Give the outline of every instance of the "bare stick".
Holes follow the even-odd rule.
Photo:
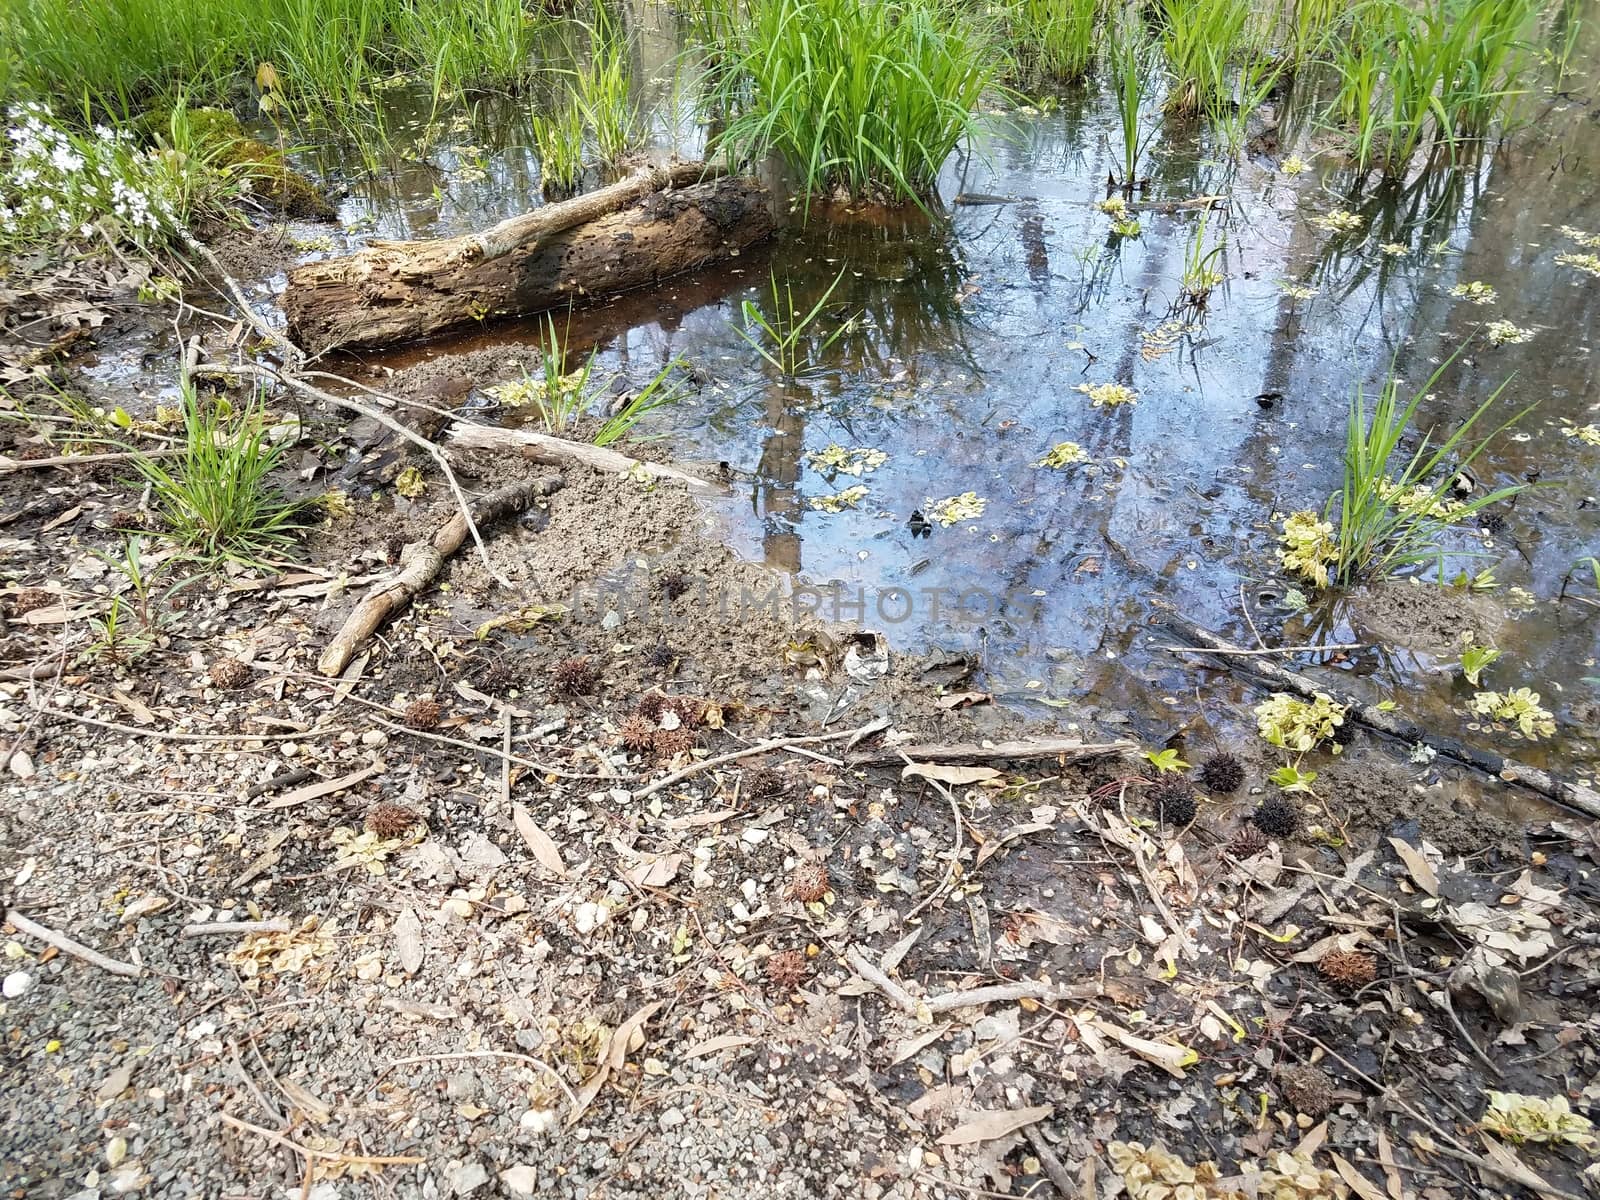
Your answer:
[[[867,959],[856,947],[852,946],[846,949],[845,957],[847,962],[856,973],[875,987],[904,1011],[915,1014],[919,1011],[918,1002],[898,984]]]
[[[1046,1141],[1035,1125],[1030,1125],[1023,1131],[1034,1149],[1047,1176],[1064,1200],[1072,1200],[1079,1195],[1079,1191],[1072,1180],[1064,1165]]]
[[[725,488],[671,466],[639,460],[606,447],[559,438],[527,429],[495,427],[476,424],[460,424],[450,433],[449,444],[452,449],[501,451],[519,450],[523,457],[536,462],[561,466],[577,464],[613,474],[632,475],[641,473],[649,477],[682,484],[694,492],[718,494],[725,492]]]
[[[885,727],[881,718],[852,730],[826,734],[774,739],[687,766],[633,793],[633,800],[642,799],[689,777],[744,758],[772,751],[861,737]]]
[[[865,751],[849,756],[850,765],[863,766],[897,764],[907,757],[918,762],[957,763],[1060,758],[1069,761],[1077,761],[1131,752],[1139,748],[1135,742],[1122,740],[1103,743],[1088,743],[1072,738],[1042,738],[1026,741],[1013,741],[989,745],[967,744],[931,744],[899,746],[884,750]]]
[[[410,544],[402,555],[402,570],[392,579],[375,585],[358,603],[318,659],[317,670],[326,677],[338,676],[376,630],[410,603],[443,569],[446,562],[466,540],[468,529],[523,510],[539,498],[550,495],[565,485],[560,475],[537,480],[524,480],[498,489],[481,499],[474,508],[460,510],[436,530],[428,541]]]
[[[1228,650],[1222,650],[1205,647],[1179,646],[1165,646],[1160,648],[1169,652],[1184,654],[1203,654],[1233,656],[1245,656],[1291,654],[1368,649],[1370,645],[1365,643],[1346,643],[1342,644],[1310,645],[1279,647],[1265,647],[1257,649],[1244,648]]]
[[[158,740],[212,743],[250,741],[300,741],[329,734],[344,732],[344,727],[321,727],[299,732],[282,734],[243,732],[226,734],[194,734],[124,725],[70,712],[52,707],[40,707],[38,711],[49,716],[129,735],[146,737]]]
[[[218,1119],[227,1124],[262,1137],[296,1152],[306,1158],[352,1165],[410,1165],[421,1164],[427,1160],[417,1156],[375,1156],[353,1155],[322,1150],[306,1146],[275,1132],[237,1118],[225,1112],[217,1113]]]
[[[233,921],[202,923],[196,923],[183,926],[180,932],[182,937],[198,937],[218,935],[241,935],[263,933],[287,933],[293,928],[287,919],[281,919],[253,921]]]
[[[65,953],[78,958],[109,973],[130,978],[139,978],[143,973],[141,967],[110,958],[82,944],[63,934],[35,922],[13,909],[8,909],[5,914],[5,920],[18,930],[50,945]]]
[[[1086,1000],[1104,995],[1104,989],[1098,984],[1052,984],[1023,982],[1014,984],[998,985],[962,991],[947,992],[927,999],[923,1004],[930,1013],[943,1013],[967,1007],[1029,999],[1045,1001]]]
[[[63,455],[21,460],[0,454],[0,474],[5,474],[36,469],[133,461],[174,457],[187,452],[181,449],[158,449],[149,451],[116,452],[76,455]]]
[[[928,779],[929,783],[942,794],[950,806],[954,822],[954,843],[944,877],[936,889],[916,905],[901,918],[907,924],[922,911],[932,905],[952,887],[958,877],[960,869],[960,855],[963,845],[963,832],[964,822],[959,805],[951,791],[938,780]],[[908,766],[913,765],[911,758],[902,752],[901,756]]]

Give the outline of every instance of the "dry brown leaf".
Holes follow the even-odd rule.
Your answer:
[[[999,778],[1002,772],[987,766],[928,763],[909,763],[902,769],[901,778],[906,779],[919,777],[953,786],[962,786]]]
[[[1076,1019],[1080,1027],[1086,1024],[1121,1044],[1122,1046],[1179,1079],[1185,1079],[1183,1068],[1198,1062],[1198,1054],[1190,1047],[1141,1038],[1111,1022],[1085,1015]]]
[[[306,1088],[290,1079],[276,1080],[278,1087],[290,1104],[313,1124],[319,1126],[327,1123],[332,1113],[326,1103]]]
[[[1327,1135],[1327,1121],[1321,1121],[1304,1135],[1294,1149],[1294,1154],[1308,1160],[1312,1158],[1325,1142]]]
[[[752,1036],[727,1034],[713,1037],[697,1042],[686,1048],[681,1057],[685,1059],[691,1059],[717,1053],[724,1050],[738,1048],[756,1043],[758,1039]]]
[[[1388,841],[1406,867],[1413,880],[1431,897],[1437,897],[1439,893],[1439,883],[1436,872],[1420,852],[1400,838],[1390,836]]]
[[[1387,1200],[1384,1193],[1362,1175],[1345,1159],[1337,1153],[1330,1151],[1330,1158],[1336,1171],[1348,1186],[1363,1200]]]
[[[519,833],[539,864],[552,873],[563,878],[570,877],[558,846],[536,823],[524,805],[516,802],[513,806],[513,821]]]
[[[958,709],[972,705],[989,702],[992,698],[989,693],[980,691],[965,691],[967,692],[953,693],[941,697],[936,701],[939,708],[949,710]]]
[[[938,1145],[964,1145],[996,1139],[1044,1119],[1053,1113],[1053,1105],[1043,1105],[1018,1110],[998,1111],[985,1113],[938,1138]]]
[[[385,763],[378,762],[360,770],[334,780],[321,780],[290,792],[268,803],[265,808],[269,810],[279,810],[322,798],[350,788],[378,774],[386,769]]]
[[[650,857],[626,871],[627,876],[637,887],[663,888],[675,878],[684,861],[685,857],[682,853]]]
[[[901,1042],[895,1049],[891,1059],[891,1065],[896,1065],[914,1056],[944,1036],[952,1026],[947,1023],[924,1032]]]
[[[396,918],[393,929],[398,959],[402,968],[408,976],[413,976],[419,971],[423,961],[424,953],[421,941],[421,922],[414,910],[408,907],[402,910]]]
[[[641,1035],[644,1024],[666,1002],[656,1001],[641,1007],[612,1032],[594,1073],[582,1084],[577,1093],[577,1102],[567,1120],[568,1128],[576,1123],[598,1094],[612,1072],[620,1069],[624,1063],[633,1038]]]
[[[1378,1156],[1386,1177],[1386,1184],[1390,1200],[1403,1200],[1403,1185],[1390,1142],[1381,1125],[1377,1132],[1377,1142]]]
[[[707,813],[693,814],[669,818],[661,822],[662,826],[671,831],[679,831],[719,824],[737,815],[741,810],[730,808]]]

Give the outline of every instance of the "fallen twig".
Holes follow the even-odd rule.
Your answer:
[[[519,1053],[494,1050],[476,1050],[404,1057],[392,1061],[385,1066],[379,1076],[380,1079],[395,1067],[437,1061],[452,1061],[479,1058],[500,1058],[530,1064],[547,1073],[560,1087],[575,1111],[580,1107],[578,1098],[558,1072],[540,1059]]]
[[[280,734],[247,732],[220,734],[195,734],[125,725],[51,707],[41,707],[36,710],[45,715],[129,735],[152,738],[156,740],[197,742],[284,741],[301,741],[320,736],[345,732],[345,727],[321,727],[308,730]]]
[[[174,457],[186,452],[181,449],[157,449],[148,451],[111,452],[77,455],[62,455],[31,459],[17,459],[0,454],[0,475],[36,469],[111,463]]]
[[[1035,1125],[1029,1125],[1023,1131],[1032,1146],[1047,1176],[1064,1200],[1072,1200],[1079,1195],[1077,1188],[1060,1159],[1046,1141]]]
[[[994,1003],[1006,1003],[1024,999],[1051,1001],[1092,999],[1105,993],[1099,984],[1053,984],[1038,982],[1022,982],[946,992],[919,1000],[914,997],[865,956],[856,946],[845,949],[844,959],[855,973],[876,988],[903,1010],[912,1014],[936,1014]]]
[[[374,632],[394,615],[404,609],[443,569],[445,563],[465,542],[469,529],[510,514],[521,512],[537,499],[551,495],[565,485],[560,475],[537,480],[526,480],[504,486],[482,498],[474,508],[461,510],[439,527],[427,541],[410,544],[402,555],[402,569],[394,579],[376,584],[358,603],[318,659],[317,670],[326,677],[338,676]]]
[[[322,1150],[306,1146],[283,1135],[235,1117],[225,1112],[219,1112],[216,1117],[224,1123],[267,1139],[296,1152],[306,1158],[351,1165],[381,1166],[386,1165],[416,1165],[427,1161],[419,1156],[377,1156],[355,1155]]]
[[[748,757],[771,751],[848,739],[857,740],[888,727],[887,719],[880,718],[852,730],[825,734],[773,739],[686,766],[634,792],[633,799],[639,800],[694,775]]]
[[[1182,646],[1170,645],[1161,648],[1174,653],[1238,656],[1249,656],[1312,653],[1332,651],[1359,650],[1368,648],[1370,644],[1362,643],[1341,643],[1335,644],[1289,646],[1285,647],[1239,648],[1231,650],[1223,650],[1207,647]]]
[[[1101,743],[1088,743],[1072,738],[1042,738],[1025,741],[1013,741],[988,745],[966,744],[930,744],[897,746],[881,750],[862,751],[848,757],[852,766],[890,765],[908,758],[920,762],[959,763],[1056,758],[1077,761],[1131,752],[1139,748],[1135,742],[1123,740]]]
[[[18,930],[50,945],[65,953],[78,958],[109,973],[130,978],[139,978],[143,973],[142,967],[110,958],[63,934],[33,921],[14,909],[8,909],[5,914],[6,921]]]
[[[648,477],[682,484],[694,492],[717,494],[727,491],[723,487],[674,467],[636,459],[609,448],[557,437],[527,429],[464,423],[456,426],[448,438],[451,449],[500,451],[517,450],[530,461],[559,466],[581,465],[605,472],[627,476],[641,473]]]

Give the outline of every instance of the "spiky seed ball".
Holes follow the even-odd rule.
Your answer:
[[[1240,859],[1250,858],[1266,849],[1269,843],[1267,835],[1254,823],[1247,822],[1240,827],[1229,842],[1229,850]]]
[[[669,669],[677,661],[679,656],[677,652],[665,643],[661,643],[654,647],[645,657],[645,665],[653,670],[662,671]]]
[[[399,563],[408,540],[402,535],[393,535],[386,542],[385,552],[386,564],[395,565]]]
[[[1298,826],[1299,820],[1298,812],[1288,799],[1278,794],[1265,799],[1250,819],[1265,834],[1272,837],[1287,837],[1293,834]]]
[[[658,723],[662,714],[665,710],[668,702],[667,697],[658,691],[651,691],[642,696],[636,704],[636,713],[653,724]]]
[[[766,766],[749,772],[744,779],[744,794],[753,800],[769,800],[779,797],[787,790],[788,782],[787,777],[780,771]]]
[[[514,672],[505,659],[497,656],[486,660],[473,676],[474,687],[491,695],[502,695],[514,686],[516,677]]]
[[[1224,751],[1211,756],[1200,766],[1199,777],[1202,786],[1208,791],[1223,794],[1229,794],[1235,791],[1243,784],[1245,776],[1244,769],[1238,758],[1232,754]]]
[[[434,699],[425,697],[412,701],[405,709],[402,715],[403,723],[414,729],[425,730],[434,728],[439,724],[444,712],[442,705]]]
[[[669,600],[675,600],[690,590],[691,584],[688,578],[680,572],[669,572],[661,577],[659,584],[661,594]]]
[[[1342,722],[1333,727],[1332,741],[1342,747],[1347,747],[1354,742],[1357,732],[1356,725],[1347,716]]]
[[[685,727],[693,727],[701,723],[705,713],[706,703],[699,698],[687,695],[678,695],[670,698],[668,703],[670,708],[677,713]]]
[[[769,980],[776,986],[784,990],[792,990],[806,979],[808,972],[808,965],[804,952],[791,950],[775,953],[767,959],[765,969]]]
[[[655,730],[652,739],[653,750],[659,759],[668,760],[689,752],[695,744],[694,736],[690,730],[681,726],[670,730]]]
[[[632,751],[641,753],[651,749],[657,729],[654,723],[638,714],[632,714],[621,723],[618,732],[619,740],[624,747]]]
[[[587,656],[581,655],[566,659],[557,664],[551,675],[552,686],[559,693],[566,695],[580,695],[592,692],[599,679],[600,672]]]
[[[1167,775],[1156,780],[1150,785],[1148,792],[1156,813],[1167,826],[1182,827],[1193,821],[1197,813],[1197,802],[1193,787],[1183,777]]]
[[[1296,1111],[1314,1119],[1322,1117],[1334,1106],[1333,1084],[1326,1074],[1318,1068],[1308,1065],[1287,1068],[1278,1073],[1278,1086],[1284,1102]]]
[[[211,683],[219,689],[234,690],[245,687],[251,679],[251,669],[244,663],[232,657],[215,661],[211,666],[208,673]]]
[[[1376,977],[1376,960],[1373,955],[1359,951],[1345,951],[1336,949],[1326,954],[1318,963],[1318,969],[1323,976],[1336,986],[1353,991],[1374,981]]]
[[[791,874],[787,885],[788,894],[794,899],[802,903],[816,903],[822,901],[831,889],[831,881],[826,867],[822,863],[808,862],[800,865]]]
[[[13,619],[33,611],[47,607],[58,602],[58,596],[44,588],[24,588],[13,594],[6,604]]]
[[[421,816],[410,808],[390,802],[380,802],[367,812],[364,821],[365,829],[377,837],[386,840],[404,836],[422,821]]]

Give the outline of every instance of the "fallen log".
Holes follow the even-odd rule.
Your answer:
[[[358,603],[318,660],[318,671],[327,678],[339,675],[366,641],[387,620],[407,606],[441,571],[447,559],[462,547],[468,535],[467,512],[458,510],[428,541],[408,545],[402,555],[402,570],[396,578],[375,585]],[[543,479],[522,481],[501,488],[481,499],[472,507],[471,520],[479,527],[498,518],[523,511],[534,499],[550,495],[565,485],[560,475]]]
[[[1581,783],[1559,778],[1537,767],[1433,733],[1399,715],[1364,703],[1332,686],[1309,679],[1298,672],[1255,658],[1246,658],[1228,667],[1310,699],[1322,692],[1346,709],[1347,715],[1365,727],[1410,746],[1423,743],[1443,757],[1508,783],[1519,785],[1593,818],[1600,818],[1600,792]],[[1165,612],[1165,623],[1214,657],[1225,660],[1249,653],[1185,618],[1163,601],[1152,601]]]
[[[560,466],[582,465],[606,472],[625,475],[641,473],[651,478],[684,484],[691,492],[720,493],[727,490],[712,482],[667,465],[639,460],[614,450],[589,443],[573,441],[525,429],[464,424],[453,429],[447,444],[451,449],[501,451],[518,450],[525,459],[542,464]]]
[[[418,339],[497,316],[519,315],[566,307],[579,298],[608,296],[654,284],[663,278],[733,256],[770,236],[775,226],[768,192],[754,179],[724,176],[698,162],[650,169],[603,189],[512,218],[480,233],[435,240],[373,242],[354,254],[307,264],[290,271],[283,301],[290,338],[313,356],[338,348],[370,348]]]

